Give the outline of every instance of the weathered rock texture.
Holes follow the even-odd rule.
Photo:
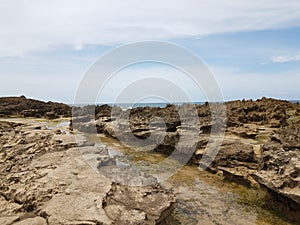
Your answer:
[[[263,98],[255,101],[249,100],[226,102],[227,117],[225,122],[223,119],[211,122],[211,114],[210,107],[214,107],[214,104],[195,105],[199,119],[200,127],[195,151],[190,162],[201,165],[211,131],[212,125],[219,124],[221,129],[226,125],[225,138],[216,156],[208,167],[212,172],[222,171],[226,178],[248,186],[256,186],[260,184],[271,192],[287,199],[292,210],[299,214],[300,194],[300,171],[299,167],[300,155],[300,104],[281,100]],[[119,111],[120,121],[110,116],[111,106],[96,107],[95,121],[85,117],[86,110],[95,111],[94,107],[78,109],[73,127],[86,132],[98,132],[130,144],[133,137],[145,140],[142,147],[147,147],[151,150],[171,154],[180,140],[186,140],[181,151],[195,147],[188,144],[194,141],[185,137],[192,133],[193,126],[185,126],[178,114],[179,106],[169,105],[164,108],[154,108],[146,107],[133,109],[129,112],[114,108],[114,111]],[[156,117],[161,117],[164,122],[150,123]],[[128,117],[130,127],[125,127]],[[188,104],[184,110],[189,110]],[[195,118],[190,118],[191,124]],[[151,135],[151,140],[146,139]],[[186,136],[182,136],[185,131]]]
[[[97,154],[99,160],[104,159],[109,160],[105,147],[91,145],[82,137],[75,140],[73,135],[68,135],[65,131],[49,130],[43,125],[25,125],[8,122],[0,122],[0,225],[16,224],[21,225],[68,224],[73,225],[86,224],[90,225],[107,224],[162,224],[172,211],[175,203],[175,198],[172,193],[158,185],[138,186],[134,187],[116,183],[92,169],[87,163],[89,154]],[[95,157],[90,158],[94,164]]]
[[[120,108],[106,105],[79,107],[73,109],[72,128],[89,133],[97,132],[122,141],[148,151],[158,151],[170,155],[180,142],[180,154],[188,154],[192,150],[193,155],[190,162],[202,166],[207,166],[211,172],[222,171],[225,178],[249,186],[261,186],[267,189],[276,201],[281,202],[296,219],[300,214],[300,166],[300,104],[286,101],[263,98],[255,101],[249,100],[226,102],[226,121],[219,117],[218,112],[214,112],[217,120],[212,122],[211,107],[218,106],[214,104],[176,106],[170,105],[164,108],[143,107],[124,111]],[[81,154],[75,149],[77,142],[63,132],[48,130],[41,125],[28,126],[1,122],[0,147],[0,163],[1,181],[0,192],[1,212],[0,224],[10,224],[39,216],[35,221],[41,222],[41,218],[53,224],[100,224],[111,223],[114,216],[116,221],[136,217],[139,222],[143,218],[152,219],[144,223],[158,223],[166,212],[172,208],[173,204],[169,192],[165,192],[167,210],[149,213],[145,208],[131,208],[130,191],[127,202],[116,194],[127,188],[117,181],[143,185],[153,183],[151,179],[138,171],[118,168],[114,166],[116,162],[108,157],[107,151],[104,147],[91,146],[82,139],[79,144]],[[52,118],[71,115],[71,107],[62,104],[46,103],[22,98],[0,98],[0,114],[6,116],[28,116]],[[204,165],[207,150],[207,146],[213,125],[217,126],[221,132],[225,129],[225,138],[210,165]],[[92,169],[85,164],[81,155],[96,169],[106,176],[106,180],[91,173]],[[190,117],[192,107],[196,107],[198,118]],[[120,175],[113,185],[109,178],[114,174]],[[197,121],[200,125],[195,138],[195,126]],[[180,118],[179,108],[184,111],[184,118]],[[112,111],[119,115],[119,119],[111,115]],[[65,218],[64,209],[70,216]],[[128,209],[129,211],[120,211],[116,209]],[[157,186],[152,186],[151,190],[156,190]],[[83,186],[84,182],[93,184]],[[101,188],[95,183],[102,183]],[[128,178],[128,173],[134,176]],[[144,193],[142,188],[138,193]]]

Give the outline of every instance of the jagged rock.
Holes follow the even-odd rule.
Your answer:
[[[299,124],[292,124],[278,130],[271,138],[272,141],[263,145],[262,150],[262,157],[259,166],[259,170],[253,174],[254,179],[269,191],[273,196],[275,192],[279,196],[283,196],[281,199],[292,209],[297,213],[300,209],[300,147],[299,143],[300,139],[300,133]]]
[[[219,148],[216,156],[213,160],[211,166],[215,168],[220,167],[218,166],[228,167],[243,166],[247,166],[250,168],[254,168],[257,161],[255,157],[253,148],[251,145],[243,143],[239,140],[225,140]],[[201,159],[205,162],[206,160],[211,161],[210,157],[205,155],[205,150],[201,151],[197,151],[196,159],[197,158]],[[203,158],[201,157],[206,157],[207,159]]]
[[[260,165],[260,170],[254,174],[254,178],[260,183],[274,191],[287,197],[296,202],[300,205],[300,157],[299,150],[295,151],[288,151],[284,150],[282,146],[277,144],[278,145],[274,145],[264,146],[264,150],[263,157],[262,161]]]
[[[288,124],[288,120],[290,116],[288,114],[289,111],[296,108],[296,109],[299,114],[299,109],[300,105],[294,104],[290,102],[286,101],[267,98],[263,98],[255,101],[251,100],[247,100],[239,101],[239,100],[226,103],[227,111],[227,126],[231,127],[234,126],[238,126],[244,124],[248,124],[253,123],[251,124],[266,125],[272,127],[284,126]]]
[[[43,225],[48,223],[49,225],[68,224],[121,224],[117,218],[111,218],[107,215],[109,211],[103,209],[102,204],[108,193],[114,195],[112,188],[113,183],[111,179],[98,171],[97,164],[108,167],[115,163],[108,155],[106,147],[96,146],[84,146],[87,141],[81,134],[79,139],[62,132],[58,135],[55,130],[45,129],[32,129],[39,127],[6,122],[0,122],[0,143],[2,144],[0,170],[0,200],[1,224],[15,223],[20,225],[31,224]],[[129,196],[124,195],[122,199],[132,204],[123,209],[125,214],[130,211],[137,210],[143,211],[146,209],[140,208],[140,201],[135,202],[134,199],[140,198],[140,193],[151,193],[152,199],[156,200],[157,206],[152,214],[146,211],[151,216],[151,221],[162,221],[171,213],[174,201],[174,195],[169,191],[157,186],[146,187],[142,186],[131,187],[125,186],[131,191]],[[134,178],[143,180],[141,173],[135,173]],[[23,219],[29,212],[34,218]],[[110,207],[111,202],[107,201],[106,207]],[[146,217],[142,223],[150,221]],[[159,209],[159,205],[166,206]],[[111,160],[111,163],[103,163]],[[124,170],[120,167],[119,172]],[[79,145],[85,147],[75,147]],[[119,188],[124,187],[120,184]]]
[[[300,148],[300,121],[298,124],[294,124],[290,126],[285,127],[278,131],[277,136],[278,141],[282,144],[284,149],[287,150],[299,150]]]
[[[99,106],[73,107],[72,127],[84,132],[95,133],[101,133],[128,143],[140,140],[144,142],[136,142],[145,151],[146,149],[171,154],[180,143],[180,153],[188,153],[191,149],[195,150],[192,162],[199,164],[201,160],[205,163],[205,153],[213,124],[224,129],[222,124],[226,124],[225,139],[212,163],[208,168],[214,171],[223,170],[225,177],[247,185],[252,184],[251,175],[258,182],[278,197],[284,197],[299,205],[299,142],[300,105],[286,101],[264,98],[257,100],[230,101],[226,103],[227,120],[221,119],[211,122],[212,115],[218,118],[220,111],[213,112],[209,110],[219,104],[194,105],[200,118],[189,118],[191,105],[183,105],[184,118],[179,117],[178,106],[172,105],[162,108],[141,107],[130,110],[123,110],[117,107],[113,108],[107,105]],[[64,132],[50,131],[43,125],[26,126],[1,122],[0,147],[6,151],[0,151],[1,192],[0,201],[3,205],[2,211],[10,215],[14,212],[36,211],[45,205],[43,204],[59,197],[67,199],[82,190],[71,181],[81,174],[81,170],[74,169],[70,176],[64,173],[70,168],[62,166],[61,158],[73,159],[74,150],[68,151],[73,147],[78,146],[83,150],[82,154],[94,170],[100,170],[105,177],[111,179],[114,173],[118,173],[120,180],[128,183],[130,179],[135,183],[145,185],[151,178],[145,178],[143,174],[124,167],[121,171],[116,165],[119,160],[110,158],[105,151],[98,152],[97,147],[86,141],[71,140]],[[59,110],[57,105],[32,101],[23,97],[15,99],[11,98],[0,101],[0,114],[7,115],[16,115],[53,118],[60,115],[67,116],[67,110]],[[193,125],[200,121],[199,134],[199,139],[193,137]],[[36,156],[45,164],[28,167],[32,163],[36,163]],[[52,209],[52,219],[60,218],[59,212]],[[62,222],[67,223],[81,224],[77,217],[75,220]],[[140,212],[132,211],[141,218],[146,215]],[[93,224],[98,222],[85,220],[81,223]],[[49,165],[47,157],[55,157]],[[134,175],[138,179],[131,179],[128,173]],[[190,124],[183,123],[181,119],[186,119]],[[160,117],[163,121],[156,121],[155,117]],[[10,102],[18,106],[9,106]],[[129,127],[126,121],[129,117]],[[25,107],[24,102],[30,103]],[[94,154],[101,154],[97,158]],[[61,181],[60,176],[66,178]],[[39,179],[40,182],[33,182]],[[112,110],[115,114],[111,115]]]

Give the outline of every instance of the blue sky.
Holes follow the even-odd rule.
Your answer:
[[[300,99],[300,2],[295,0],[275,1],[253,1],[249,2],[233,0],[229,1],[214,0],[184,1],[116,1],[82,1],[56,0],[41,4],[39,1],[30,0],[25,3],[18,0],[3,0],[0,4],[0,71],[0,96],[12,96],[25,95],[33,98],[72,103],[76,90],[87,70],[100,56],[113,49],[129,42],[148,40],[166,41],[177,44],[194,52],[207,64],[214,74],[225,100],[248,98],[256,99],[264,96],[285,99]],[[123,70],[106,88],[106,92],[99,101],[114,101],[120,89],[134,81],[151,75],[164,78],[179,84],[194,101],[204,101],[204,95],[187,80],[181,81],[184,74],[162,65],[141,65]]]

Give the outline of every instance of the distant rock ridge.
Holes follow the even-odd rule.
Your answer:
[[[8,117],[13,116],[26,117],[47,118],[52,119],[62,117],[71,117],[71,107],[68,105],[63,103],[47,102],[31,99],[26,98],[24,95],[20,97],[0,97],[0,116],[4,116]]]

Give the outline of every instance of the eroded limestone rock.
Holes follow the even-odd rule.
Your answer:
[[[41,225],[48,224],[52,225],[65,224],[123,224],[119,218],[113,218],[107,208],[114,203],[107,198],[109,192],[111,196],[119,196],[113,191],[118,191],[124,187],[119,184],[118,189],[114,189],[112,180],[97,171],[97,166],[93,167],[94,163],[99,164],[110,160],[105,147],[88,145],[85,139],[75,139],[73,135],[69,135],[65,132],[57,132],[57,130],[50,130],[43,126],[18,124],[7,122],[0,122],[1,159],[0,164],[0,218],[1,224],[13,224],[26,225],[32,224]],[[172,211],[175,197],[171,192],[161,187],[155,186],[141,186],[131,187],[126,186],[128,194],[121,197],[125,204],[130,202],[120,213],[126,215],[135,210],[149,215],[143,219],[131,217],[131,224],[138,224],[159,221],[163,221]],[[152,209],[150,205],[146,208],[147,202],[141,205],[141,193],[148,193],[157,206]],[[26,216],[30,212],[30,219]],[[106,202],[105,207],[102,202]]]

